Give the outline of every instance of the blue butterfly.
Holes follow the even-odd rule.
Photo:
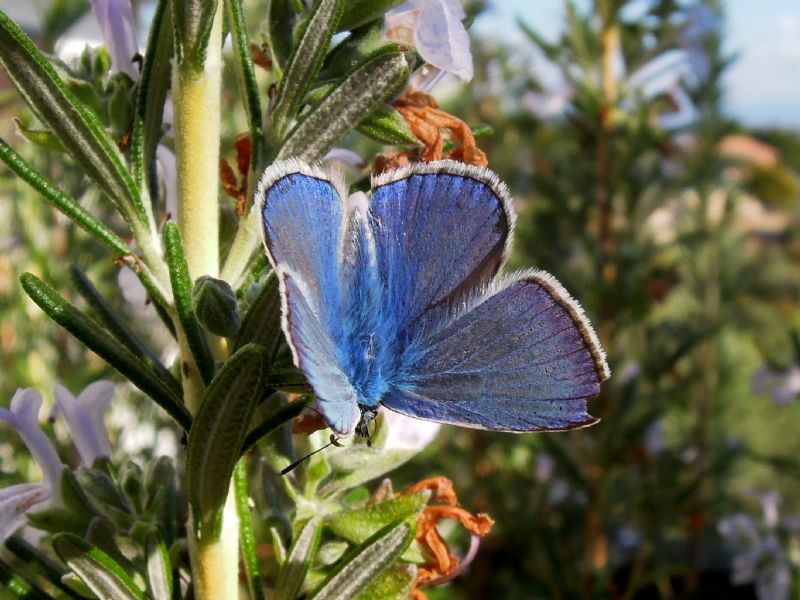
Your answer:
[[[549,273],[533,270],[498,277],[510,250],[515,214],[508,190],[491,171],[451,161],[433,162],[387,172],[372,179],[371,198],[360,192],[349,196],[344,182],[314,166],[292,159],[269,166],[258,185],[257,197],[261,205],[265,248],[280,282],[283,328],[297,367],[304,373],[318,400],[318,407],[332,430],[339,434],[367,433],[367,424],[376,417],[379,405],[411,417],[478,428],[516,432],[569,429],[597,422],[587,412],[586,399],[599,394],[600,384],[610,373],[601,344],[581,307]]]

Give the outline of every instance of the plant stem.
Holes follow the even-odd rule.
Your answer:
[[[176,65],[173,77],[175,88],[173,93],[175,108],[174,123],[177,167],[178,221],[191,277],[194,280],[203,275],[217,276],[219,269],[219,203],[218,199],[219,167],[221,73],[222,66],[221,45],[222,1],[220,2],[214,20],[203,70],[198,72],[190,66]]]
[[[219,276],[219,149],[221,126],[221,80],[222,60],[221,53],[223,2],[219,1],[213,23],[202,70],[197,70],[193,65],[176,63],[173,74],[174,123],[177,167],[178,221],[190,276],[193,281],[202,275]],[[231,489],[222,513],[219,532],[197,531],[191,514],[188,529],[188,538],[196,600],[237,599],[239,590],[239,526],[233,489]],[[187,407],[195,414],[203,399],[204,388],[184,335],[179,327],[178,338],[181,350],[184,397]]]
[[[188,532],[188,540],[195,596],[196,600],[206,600],[225,599],[236,600],[239,596],[238,564],[239,544],[239,519],[237,513],[234,487],[232,482],[222,514],[220,536],[203,536],[201,532],[195,531],[194,520],[190,509]]]

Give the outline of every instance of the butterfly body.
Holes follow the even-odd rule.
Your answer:
[[[490,171],[444,160],[389,173],[373,180],[371,197],[358,193],[348,196],[343,185],[316,168],[291,159],[268,168],[258,189],[266,250],[281,283],[284,329],[298,367],[303,371],[317,396],[320,410],[336,433],[364,432],[381,405],[409,416],[474,427],[511,431],[571,428],[596,421],[585,412],[586,399],[598,393],[600,381],[609,374],[598,340],[579,306],[550,275],[535,270],[506,278],[497,276],[508,254],[515,215],[506,189]]]

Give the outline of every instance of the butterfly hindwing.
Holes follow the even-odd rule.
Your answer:
[[[284,329],[294,356],[295,365],[305,374],[317,397],[319,408],[331,428],[338,433],[348,433],[352,430],[360,415],[357,405],[357,396],[347,376],[341,368],[339,352],[330,336],[316,315],[307,298],[309,291],[305,284],[291,273],[279,268],[283,307]]]
[[[278,163],[266,171],[260,182],[258,196],[261,201],[265,247],[281,284],[283,329],[292,350],[295,365],[304,373],[318,399],[318,406],[330,426],[338,433],[350,433],[359,417],[356,392],[352,384],[349,366],[354,351],[349,348],[343,309],[342,278],[349,279],[359,268],[357,264],[343,265],[342,253],[347,250],[343,241],[345,207],[336,188],[322,171],[308,165],[291,160]]]
[[[608,376],[608,368],[596,337],[580,308],[552,277],[542,272],[534,272],[513,279],[474,302],[472,306],[426,334],[406,354],[402,373],[381,402],[389,408],[410,416],[488,429],[516,431],[555,430],[590,424],[596,420],[586,413],[586,399],[598,394],[600,382]]]
[[[515,217],[506,188],[487,170],[450,161],[441,161],[388,172],[374,179],[370,213],[376,248],[378,269],[384,285],[384,315],[388,330],[411,339],[432,320],[447,312],[449,304],[458,303],[461,296],[491,280],[505,261]]]

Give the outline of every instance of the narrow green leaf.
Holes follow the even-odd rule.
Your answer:
[[[250,44],[244,16],[242,0],[225,0],[228,18],[231,29],[232,38],[236,54],[235,68],[249,125],[251,148],[250,175],[249,181],[254,182],[256,173],[260,173],[262,166],[262,133],[263,125],[261,113],[260,94],[250,51]]]
[[[175,308],[189,346],[198,368],[199,373],[206,384],[210,384],[214,371],[214,362],[205,335],[193,311],[192,296],[193,284],[191,280],[178,226],[170,220],[164,227],[165,255],[169,269]]]
[[[33,546],[26,541],[19,535],[13,535],[5,541],[5,546],[9,550],[18,558],[29,566],[34,572],[38,573],[67,596],[79,600],[83,598],[63,583],[62,578],[65,574],[63,567],[55,563],[51,557],[45,554],[38,548]]]
[[[244,454],[262,438],[300,415],[305,408],[311,404],[312,399],[309,397],[295,400],[280,408],[269,416],[248,432],[243,443],[241,452]]]
[[[336,474],[334,479],[324,485],[320,492],[321,496],[327,496],[340,491],[350,489],[380,476],[400,466],[414,456],[417,452],[413,450],[403,449],[391,449],[371,448],[364,445],[358,445],[341,450],[329,456],[329,461]]]
[[[131,149],[131,153],[136,179],[140,187],[146,179],[152,197],[155,182],[150,179],[157,146],[162,134],[162,122],[164,105],[168,94],[171,80],[171,63],[174,47],[172,20],[169,8],[169,0],[158,0],[150,27],[149,35],[137,95]]]
[[[350,542],[358,544],[362,543],[388,524],[408,519],[412,517],[416,518],[427,503],[428,495],[421,493],[398,496],[374,505],[343,510],[331,515],[326,521],[326,525],[338,536]]]
[[[283,78],[283,69],[287,62],[292,50],[292,36],[295,13],[292,8],[289,0],[266,0],[264,11],[267,16],[265,26],[263,30],[263,45],[268,49],[272,63],[272,71],[278,80]]]
[[[19,277],[24,290],[39,307],[52,319],[63,327],[91,350],[97,354],[151,398],[169,414],[187,431],[191,425],[191,416],[183,405],[181,398],[127,348],[106,331],[95,321],[81,312],[57,293],[54,289],[30,273],[26,273]]]
[[[34,583],[23,577],[17,570],[0,558],[0,588],[8,593],[13,598],[19,598],[23,600],[52,600],[52,597],[48,595]]]
[[[95,311],[100,321],[113,336],[128,348],[171,388],[176,396],[180,396],[182,392],[181,384],[146,345],[128,326],[120,317],[118,312],[113,309],[105,300],[84,273],[75,266],[71,266],[70,271],[72,280],[80,294]]]
[[[29,38],[5,13],[0,12],[0,60],[14,85],[47,129],[56,135],[66,150],[84,171],[110,199],[128,221],[147,222],[147,214],[141,202],[139,190],[125,168],[121,155],[94,114],[85,109],[56,73],[54,69]]]
[[[350,30],[380,18],[386,12],[404,0],[345,0],[344,7],[344,13],[339,24],[339,30]]]
[[[148,593],[152,600],[171,600],[173,588],[172,569],[167,548],[157,529],[151,527],[146,534],[145,543],[145,555]]]
[[[314,160],[322,156],[339,137],[360,123],[375,107],[388,100],[404,86],[408,75],[408,67],[404,54],[397,52],[389,52],[374,57],[355,70],[328,94],[294,129],[289,135],[278,154],[278,159],[292,156],[305,160]]]
[[[382,529],[364,543],[352,551],[340,561],[341,566],[334,571],[311,597],[315,600],[336,600],[344,598],[353,598],[365,589],[398,559],[414,539],[415,526],[407,521],[393,523]]]
[[[253,343],[240,349],[229,358],[208,387],[189,434],[187,454],[187,491],[196,519],[200,522],[199,533],[203,540],[217,537],[218,516],[228,494],[228,488],[251,418],[261,394],[264,371],[262,349]]]
[[[127,255],[132,253],[130,247],[118,236],[105,225],[98,220],[73,199],[52,184],[39,173],[0,138],[0,159],[18,176],[51,203],[57,209],[119,256]]]
[[[172,11],[175,35],[175,52],[180,67],[188,67],[199,71],[203,68],[214,18],[217,8],[218,0],[172,0]]]
[[[361,133],[381,143],[391,145],[411,144],[420,146],[421,142],[414,135],[403,117],[390,105],[385,104],[373,110],[359,125],[357,129]]]
[[[144,600],[145,594],[119,565],[105,553],[73,534],[57,534],[53,539],[53,547],[58,555],[67,565],[99,598],[121,600]]]
[[[401,50],[399,45],[387,42],[384,33],[383,23],[378,21],[367,26],[358,28],[333,48],[327,55],[319,79],[327,80],[341,78],[347,74],[374,55],[387,45],[392,45],[397,52]],[[344,13],[343,19],[347,19],[348,15]],[[350,0],[345,0],[346,4]]]
[[[17,133],[24,137],[41,148],[58,152],[65,152],[63,145],[53,133],[47,130],[29,128],[18,118],[13,118]]]
[[[281,328],[281,304],[278,279],[274,273],[269,273],[259,293],[252,302],[242,321],[240,328],[234,344],[234,348],[239,348],[248,343],[255,342],[266,348],[268,361],[271,363],[278,350],[278,346],[285,341]]]
[[[236,503],[240,527],[239,535],[243,559],[251,600],[264,600],[263,582],[260,575],[256,547],[255,535],[252,524],[251,517],[250,498],[248,486],[247,467],[245,459],[241,459],[237,464],[234,473],[234,480]]]
[[[297,114],[307,90],[320,70],[332,37],[341,16],[342,8],[342,0],[317,0],[303,29],[296,45],[288,61],[271,116],[270,131],[273,141],[280,141],[293,118]]]
[[[405,600],[408,598],[416,578],[416,565],[401,564],[389,569],[375,580],[360,593],[356,596],[355,600]]]
[[[302,528],[293,542],[288,555],[279,572],[273,593],[275,600],[295,600],[299,595],[301,588],[319,547],[322,530],[322,523],[316,519],[312,519]]]

